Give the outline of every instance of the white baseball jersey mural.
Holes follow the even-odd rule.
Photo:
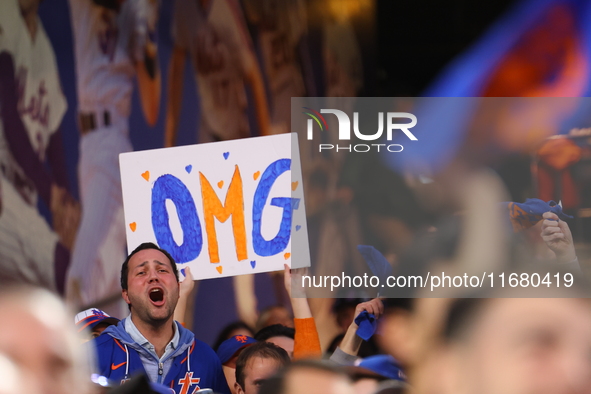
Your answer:
[[[36,7],[21,9],[18,0],[0,1],[0,169],[1,200],[0,222],[0,279],[42,284],[52,290],[63,291],[65,270],[67,266],[72,239],[67,239],[61,234],[54,232],[37,208],[39,196],[45,205],[52,208],[55,227],[59,220],[56,208],[72,203],[65,201],[69,196],[65,189],[67,185],[61,153],[61,136],[58,129],[67,106],[61,87],[53,51],[42,24],[36,14]],[[25,22],[25,16],[34,22],[29,27]]]
[[[131,97],[137,71],[143,101],[153,101],[144,106],[148,123],[154,124],[158,109],[159,77],[155,57],[156,45],[154,39],[158,3],[151,0],[127,0],[119,6],[111,6],[88,0],[70,0],[76,62],[79,125],[81,134],[80,147],[79,180],[82,209],[82,218],[69,272],[68,296],[74,301],[84,305],[117,292],[119,285],[120,266],[126,255],[120,179],[118,163],[118,153],[131,151],[128,121],[131,105]],[[151,67],[150,74],[142,86],[142,69]]]

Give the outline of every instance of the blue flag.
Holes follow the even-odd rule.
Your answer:
[[[419,140],[415,143],[404,145],[404,155],[383,154],[383,158],[396,170],[402,169],[419,172],[426,167],[432,170],[444,168],[459,152],[471,152],[472,157],[484,157],[483,153],[502,153],[531,149],[532,144],[554,134],[566,133],[573,127],[586,127],[588,122],[589,104],[576,98],[591,96],[591,0],[526,0],[516,5],[487,31],[481,39],[448,66],[425,93],[413,112],[419,121],[413,131]],[[543,127],[523,122],[526,127],[509,128],[524,119],[539,119],[540,112],[544,116]],[[510,100],[485,101],[474,97],[538,97],[527,101]],[[557,97],[572,98],[558,102]],[[504,124],[498,119],[508,119]],[[491,125],[490,118],[497,122]]]

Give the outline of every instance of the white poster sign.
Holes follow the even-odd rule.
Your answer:
[[[189,265],[195,279],[202,279],[281,270],[285,263],[293,267],[309,267],[310,261],[301,168],[296,133],[126,153],[120,155],[120,163],[128,248],[130,252],[144,242],[154,242],[171,254],[181,269]]]

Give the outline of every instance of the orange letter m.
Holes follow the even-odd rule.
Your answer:
[[[232,215],[232,225],[237,257],[239,261],[247,259],[246,235],[244,214],[243,191],[242,182],[238,166],[237,165],[227,192],[224,205],[223,205],[206,177],[200,171],[200,180],[204,211],[204,217],[208,243],[208,250],[211,263],[220,263],[217,238],[214,216],[223,224]]]

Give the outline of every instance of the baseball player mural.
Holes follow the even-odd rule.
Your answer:
[[[172,22],[172,32],[174,47],[170,63],[169,80],[169,92],[165,136],[165,146],[175,146],[181,103],[184,65],[187,54],[191,60],[201,104],[199,132],[199,142],[219,141],[251,136],[247,114],[248,103],[246,86],[250,87],[259,134],[264,135],[270,134],[270,121],[266,94],[262,76],[240,5],[237,0],[175,0]]]
[[[79,127],[81,136],[80,145],[79,182],[82,207],[82,217],[69,271],[67,295],[70,300],[78,304],[86,304],[118,292],[120,263],[126,258],[126,244],[118,157],[120,153],[131,151],[132,147],[129,137],[128,124],[134,80],[136,75],[144,115],[149,125],[154,126],[158,115],[160,91],[160,74],[157,59],[156,27],[159,3],[155,0],[69,0],[71,13],[76,67]]]
[[[261,54],[262,67],[269,89],[271,121],[274,132],[290,132],[291,106],[291,98],[305,96],[315,92],[311,74],[310,56],[304,39],[307,33],[307,24],[305,4],[303,0],[242,0],[247,21],[256,34],[255,46]],[[309,78],[304,78],[304,69]]]
[[[67,177],[61,134],[59,127],[68,105],[62,92],[53,50],[37,13],[40,0],[1,0],[0,5],[0,281],[19,281],[42,285],[51,290],[63,293],[65,285],[65,276],[78,222],[79,206],[67,191]],[[38,210],[39,199],[52,213],[53,230]]]

